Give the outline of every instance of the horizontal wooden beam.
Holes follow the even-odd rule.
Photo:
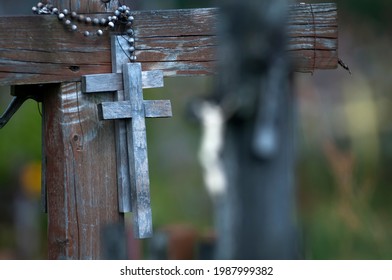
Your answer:
[[[132,111],[131,107],[132,105],[130,101],[119,101],[115,102],[104,102],[99,105],[99,115],[100,119],[105,120],[127,119],[132,118]],[[146,118],[167,118],[172,117],[172,109],[170,100],[143,100],[144,109]]]
[[[55,16],[0,17],[0,85],[34,84],[70,81],[79,81],[82,75],[106,73],[111,73],[110,39],[108,34],[97,38],[86,38],[81,34],[68,31],[60,24]],[[219,10],[214,8],[202,9],[145,11],[134,11],[137,61],[142,63],[144,70],[162,70],[165,76],[192,75],[207,75],[215,73],[215,53],[217,42],[217,23]],[[308,72],[317,69],[329,69],[336,68],[338,63],[337,49],[338,41],[337,9],[335,4],[297,4],[291,6],[288,31],[290,39],[288,49],[295,63],[295,70],[301,72]]]
[[[107,74],[94,74],[81,77],[82,87],[82,92],[87,93],[91,93],[106,92],[122,90],[124,89],[123,80],[123,73],[109,73]],[[142,85],[143,89],[152,88],[158,88],[164,86],[163,72],[159,70],[153,71],[142,71]],[[104,83],[101,81],[105,81]]]

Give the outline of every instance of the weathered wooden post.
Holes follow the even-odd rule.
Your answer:
[[[110,93],[105,95],[82,95],[80,82],[63,82],[58,84],[46,94],[43,100],[43,126],[44,144],[43,148],[47,197],[48,223],[48,253],[49,259],[103,259],[101,234],[103,227],[112,224],[123,223],[123,214],[118,211],[118,207],[116,183],[116,169],[114,124],[109,122],[100,122],[97,116],[97,104],[106,101],[112,101],[113,97]],[[95,13],[112,11],[118,6],[118,1],[84,0],[76,0],[60,1],[52,1],[53,5],[61,10],[66,9],[81,13]],[[66,34],[69,51],[73,51],[72,41],[81,39],[75,34]],[[64,72],[78,72],[78,67],[69,66]],[[89,43],[99,48],[101,38]]]
[[[48,231],[49,259],[100,259],[105,257],[100,230],[112,224],[123,223],[123,212],[130,206],[129,199],[118,199],[119,193],[117,186],[122,184],[120,176],[125,169],[119,167],[128,166],[129,176],[137,176],[134,167],[139,156],[132,158],[134,138],[144,134],[133,134],[131,122],[127,120],[120,121],[129,129],[120,131],[116,123],[102,120],[115,107],[116,113],[107,119],[135,119],[141,128],[145,117],[162,117],[170,115],[168,103],[164,101],[143,101],[140,96],[145,71],[154,70],[145,76],[153,76],[154,81],[161,81],[162,73],[155,77],[155,70],[161,70],[164,76],[205,75],[216,73],[217,9],[194,9],[196,10],[135,11],[130,14],[136,18],[133,30],[126,33],[134,34],[137,60],[134,66],[126,65],[118,71],[118,62],[111,58],[117,52],[111,43],[109,32],[102,34],[98,30],[95,37],[85,32],[86,38],[76,31],[78,27],[53,15],[40,15],[21,17],[0,17],[0,85],[14,85],[13,94],[17,96],[13,104],[0,119],[0,127],[6,123],[25,98],[34,98],[43,102],[43,165],[44,199],[48,213],[49,226]],[[295,70],[303,72],[324,69],[336,68],[338,62],[337,53],[337,40],[336,7],[332,4],[322,4],[318,15],[317,5],[292,5],[289,20],[289,40],[287,49],[295,62]],[[85,21],[87,16],[100,18],[99,13],[117,10],[118,1],[100,0],[56,0],[51,3],[62,10],[67,9],[83,16],[72,20]],[[89,92],[96,92],[97,86],[88,82],[92,75],[103,74],[104,79],[113,79],[115,87],[102,94],[88,93],[91,85],[96,88]],[[115,152],[121,144],[116,143],[119,134],[125,139],[128,158],[119,159]],[[122,101],[118,94],[122,91],[138,93],[139,97],[135,103],[129,96]],[[93,28],[99,28],[105,23],[93,21]],[[142,209],[140,219],[146,212],[150,217],[150,209]],[[134,196],[131,201],[137,204],[141,197]],[[86,80],[82,90],[82,75]],[[138,189],[143,193],[147,189],[143,187]],[[104,80],[104,86],[112,84]],[[145,161],[145,149],[141,150]],[[144,175],[138,178],[146,181]],[[150,226],[146,232],[151,235]],[[143,237],[144,233],[139,231],[139,236]],[[131,72],[136,75],[134,81]]]

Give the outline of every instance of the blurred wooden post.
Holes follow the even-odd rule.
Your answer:
[[[227,120],[222,154],[227,178],[226,188],[217,198],[217,212],[218,238],[217,255],[218,259],[293,259],[299,257],[295,224],[294,163],[294,114],[295,102],[292,95],[291,73],[292,69],[289,57],[286,52],[287,42],[287,9],[288,5],[286,0],[271,0],[259,1],[247,0],[239,1],[233,0],[225,2],[222,6],[222,14],[219,71],[216,98],[222,108],[224,116]]]
[[[105,258],[102,234],[102,230],[109,225],[118,223],[123,224],[123,215],[118,210],[114,126],[113,122],[100,122],[97,116],[97,104],[107,101],[113,101],[112,93],[99,95],[82,95],[80,82],[62,82],[47,92],[43,101],[44,120],[43,125],[45,143],[44,150],[44,156],[46,180],[48,220],[48,259],[100,259]],[[94,13],[109,11],[101,0],[70,0],[68,1],[51,1],[55,6],[64,9],[75,10],[77,6],[77,12]],[[109,1],[116,8],[117,1]]]

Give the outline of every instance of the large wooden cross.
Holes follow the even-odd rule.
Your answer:
[[[98,259],[104,257],[100,231],[106,225],[123,222],[122,203],[118,201],[118,175],[116,150],[115,123],[101,120],[97,104],[103,109],[113,100],[113,93],[95,94],[84,94],[81,85],[82,76],[99,74],[116,73],[112,68],[112,49],[109,34],[96,38],[85,38],[79,34],[70,32],[63,27],[55,16],[25,16],[21,17],[0,17],[0,85],[12,85],[16,96],[29,94],[43,101],[43,186],[46,191],[48,216],[48,251],[50,259]],[[218,9],[195,9],[189,10],[133,11],[137,61],[144,71],[161,70],[164,76],[199,75],[215,74]],[[337,10],[335,4],[291,5],[288,28],[290,39],[287,49],[295,63],[295,70],[299,72],[311,72],[317,69],[332,69],[338,66],[337,45]],[[93,14],[112,11],[118,5],[118,1],[84,0],[70,0],[66,1],[52,0],[53,4],[61,9],[78,7],[77,12]],[[127,72],[134,72],[126,65]],[[140,82],[137,87],[140,94]]]

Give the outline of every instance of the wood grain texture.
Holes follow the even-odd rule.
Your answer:
[[[119,206],[119,211],[123,213],[132,212],[131,186],[131,181],[134,175],[135,174],[130,173],[127,140],[128,135],[127,128],[127,122],[124,120],[118,120],[114,122],[115,127],[116,149],[117,173],[117,183]],[[127,59],[126,53],[122,51],[119,39],[113,35],[111,38],[111,51],[112,73],[119,74],[121,75],[121,83],[120,87],[123,87],[122,70],[123,72],[123,61]],[[115,101],[124,101],[126,97],[125,96],[124,90],[117,90],[115,93]]]
[[[24,17],[0,17],[0,85],[50,83],[68,81],[79,81],[80,76],[90,74],[109,73],[111,69],[110,42],[109,34],[99,38],[84,38],[81,34],[70,32],[63,27],[54,16],[28,16]],[[189,75],[207,75],[215,73],[215,54],[217,42],[216,31],[219,9],[210,8],[208,9],[143,11],[135,11],[133,14],[135,18],[136,54],[143,66],[143,70],[163,70],[165,76]],[[301,72],[308,72],[317,69],[327,69],[336,68],[338,59],[337,50],[338,36],[337,9],[335,4],[323,4],[301,5],[291,5],[288,27],[289,37],[288,50],[295,62],[295,70]]]
[[[45,97],[43,103],[43,123],[44,153],[43,158],[45,170],[44,182],[46,186],[48,218],[48,259],[104,259],[104,255],[102,230],[110,225],[124,223],[124,215],[118,212],[116,165],[114,126],[113,122],[101,122],[98,117],[97,104],[102,102],[113,101],[113,94],[88,95],[82,94],[80,82],[66,82],[59,84],[53,84],[50,89],[42,92]],[[56,57],[57,53],[52,51],[52,39],[50,34],[44,32],[46,38],[41,37],[40,48],[35,53],[29,55],[39,64],[40,59],[44,58],[48,60],[43,69],[50,65],[57,69],[52,74],[60,70]],[[73,6],[61,6],[75,10],[89,7],[95,12],[106,11],[106,7],[101,7],[101,0],[67,1],[63,0],[53,4],[64,5],[68,4]],[[35,42],[37,38],[31,39],[31,34],[26,31],[20,38],[14,37],[17,49],[21,54],[31,47],[30,42]],[[39,18],[44,21],[50,21],[49,17]],[[31,66],[36,69],[40,68],[34,62]],[[80,51],[70,48],[70,53]],[[42,75],[51,75],[50,70]],[[24,42],[18,42],[22,37]],[[15,73],[16,76],[25,74]],[[40,76],[40,72],[33,74]],[[62,82],[64,79],[55,79]],[[82,51],[80,58],[84,57]],[[35,26],[30,22],[29,26]]]
[[[129,154],[133,148],[128,146],[128,137],[131,137],[131,131],[127,131],[128,123],[132,120],[124,120],[127,118],[132,118],[132,105],[126,97],[124,90],[124,82],[123,65],[128,62],[127,55],[121,50],[129,44],[126,40],[120,36],[112,36],[111,40],[112,50],[112,69],[113,73],[82,76],[82,89],[84,93],[114,92],[116,102],[106,102],[99,104],[98,109],[101,119],[115,119],[116,154],[117,170],[117,181],[119,208],[120,213],[132,212],[131,188],[132,188],[131,182],[136,176],[130,172],[130,161]],[[143,101],[145,113],[145,117],[167,117],[171,116],[171,105],[170,101]],[[142,88],[153,88],[164,86],[163,73],[160,69],[153,71],[143,71],[141,74]]]
[[[44,100],[44,125],[46,181],[48,201],[48,247],[49,259],[102,259],[101,230],[104,226],[118,222],[122,222],[123,217],[118,211],[116,176],[114,127],[112,123],[99,121],[95,104],[114,98],[110,94],[92,95],[83,95],[80,89],[80,83],[63,83],[58,89],[50,92]]]
[[[105,1],[99,0],[52,0],[50,1],[54,5],[54,6],[59,8],[60,9],[68,9],[73,11],[77,11],[80,13],[95,13],[101,11],[111,11],[115,10],[118,6],[120,1],[116,0]],[[43,1],[41,2],[45,3],[49,2],[49,1]]]
[[[121,73],[110,73],[108,74],[104,74],[88,75],[82,76],[82,91],[85,93],[93,93],[114,91],[123,90],[123,78]],[[164,87],[163,72],[159,70],[153,71],[142,71],[142,85],[143,89]]]
[[[143,97],[141,68],[141,64],[137,63],[129,63],[124,65],[123,71],[125,99],[130,101],[131,105],[132,120],[127,122],[128,139],[128,153],[130,174],[133,174],[131,181],[131,191],[134,235],[138,238],[147,238],[152,236],[152,215],[150,197],[150,185],[148,164],[145,113],[143,101]]]
[[[105,120],[110,120],[127,119],[132,118],[132,106],[130,101],[119,101],[117,102],[104,102],[99,105],[99,115],[100,119]],[[143,103],[145,114],[144,118],[165,118],[172,117],[171,100],[144,100]]]

